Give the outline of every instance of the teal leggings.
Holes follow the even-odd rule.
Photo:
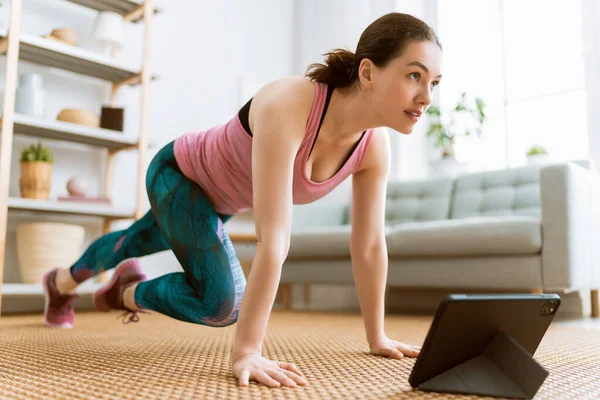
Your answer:
[[[231,241],[224,228],[224,224],[231,216],[217,213],[201,187],[185,177],[176,163],[171,142],[159,151],[150,163],[146,179],[146,184],[151,210],[127,229],[106,234],[92,243],[82,256],[70,269],[72,276],[77,282],[81,282],[103,271],[114,268],[120,261],[132,257],[139,257],[171,249],[184,269],[183,273],[172,273],[138,284],[135,293],[135,300],[140,306],[183,321],[211,326],[227,326],[236,322],[246,283],[245,277]]]

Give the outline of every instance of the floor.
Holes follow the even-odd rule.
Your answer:
[[[368,354],[361,315],[354,313],[290,312],[274,311],[271,316],[263,349],[265,357],[295,363],[310,383],[303,387],[270,389],[253,381],[249,387],[239,387],[231,373],[230,354],[237,326],[217,328],[182,322],[154,313],[142,314],[139,322],[122,325],[118,313],[78,313],[75,329],[50,329],[43,326],[41,315],[0,317],[0,398],[27,399],[83,398],[90,399],[148,398],[165,400],[185,398],[214,399],[416,399],[481,399],[485,397],[453,395],[443,392],[427,392],[412,388],[408,381],[416,362],[414,358],[394,359]],[[571,320],[564,319],[551,326],[535,354],[535,359],[550,372],[536,394],[535,399],[600,399],[600,332],[597,319]],[[385,332],[395,340],[422,345],[432,321],[431,316],[387,315]],[[469,331],[465,329],[465,335],[447,339],[464,341]]]
[[[556,325],[567,326],[573,326],[587,328],[600,329],[600,318],[592,318],[588,317],[584,318],[557,318],[553,321]]]

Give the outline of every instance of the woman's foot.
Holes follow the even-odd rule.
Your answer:
[[[128,295],[134,294],[128,289],[136,286],[147,279],[141,268],[140,261],[136,258],[131,258],[125,260],[118,264],[112,277],[110,282],[104,287],[98,290],[93,297],[94,304],[97,310],[105,312],[112,310],[125,310],[122,316],[128,317],[128,321],[123,320],[123,323],[140,321],[137,312],[144,312],[140,306],[135,303],[135,301],[127,300]]]
[[[75,298],[79,297],[77,294],[61,293],[56,284],[56,277],[61,268],[55,268],[45,273],[43,277],[43,285],[45,296],[44,321],[46,326],[51,327],[72,328],[74,324],[75,316],[72,304]]]

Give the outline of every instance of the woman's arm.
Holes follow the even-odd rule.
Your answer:
[[[238,316],[232,359],[233,363],[246,356],[252,354],[260,356],[270,314],[275,298],[281,274],[282,265],[289,251],[292,214],[292,187],[294,160],[303,138],[307,116],[305,110],[307,102],[297,92],[292,82],[291,86],[283,86],[271,88],[271,92],[255,98],[253,117],[252,175],[253,179],[253,205],[256,229],[257,247]],[[272,374],[270,379],[261,374],[263,366],[256,364],[254,372],[249,369],[244,374],[240,373],[240,382],[253,378],[266,384],[273,383],[275,378],[282,383],[286,383],[284,378],[280,379]]]
[[[372,354],[400,358],[404,356],[414,357],[419,355],[419,347],[406,344],[387,338],[384,329],[384,303],[388,264],[388,257],[385,236],[385,210],[386,192],[390,168],[391,154],[387,129],[377,129],[360,170],[353,175],[352,188],[352,229],[350,246],[354,278],[365,327],[367,340]]]
[[[384,298],[387,276],[388,261],[385,234],[385,204],[386,190],[390,167],[390,148],[387,130],[378,128],[373,134],[372,140],[360,170],[353,175],[352,182],[352,227],[350,247],[354,279],[366,331],[367,341],[371,343],[384,335]]]

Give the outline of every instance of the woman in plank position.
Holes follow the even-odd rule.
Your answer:
[[[75,321],[72,303],[79,284],[103,271],[116,268],[110,282],[93,295],[96,308],[102,311],[123,310],[128,321],[138,321],[137,313],[152,310],[182,321],[223,328],[237,322],[232,355],[232,372],[242,386],[253,380],[272,387],[301,385],[307,383],[303,375],[293,364],[262,358],[262,347],[283,264],[289,251],[292,205],[317,201],[352,174],[352,227],[350,245],[353,273],[371,354],[397,358],[417,356],[421,348],[389,339],[384,332],[384,295],[388,266],[384,227],[384,207],[390,163],[390,145],[386,126],[407,135],[431,103],[433,90],[440,83],[441,46],[433,30],[419,19],[400,13],[390,13],[375,20],[362,34],[355,53],[340,48],[326,54],[325,64],[312,64],[304,76],[282,78],[266,84],[229,122],[206,130],[184,134],[160,150],[149,166],[146,181],[151,210],[127,229],[109,233],[97,239],[71,268],[54,268],[43,277],[47,300],[44,316],[47,326],[71,327]],[[223,224],[233,215],[253,208],[258,246],[247,282]],[[147,280],[137,258],[169,249],[173,251],[184,271]]]

